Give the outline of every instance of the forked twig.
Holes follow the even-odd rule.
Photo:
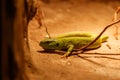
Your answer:
[[[44,16],[45,12],[42,10],[41,9],[42,13],[41,11],[42,19],[44,22],[43,22],[47,35],[48,33],[49,38],[51,38],[51,37],[48,31],[47,27],[45,23],[45,14]]]
[[[114,25],[120,22],[120,20],[119,20],[115,22],[111,24],[110,24],[104,28],[98,36],[91,42],[86,46],[83,47],[79,50],[82,50],[83,53],[86,48],[87,48],[99,39],[104,32],[110,27],[113,25]]]
[[[45,14],[44,16],[45,12],[40,8],[39,9],[35,17],[35,18],[38,22],[41,27],[43,25],[45,28],[46,33],[47,33],[49,38],[51,38],[51,37],[48,31],[47,27],[45,23]],[[41,21],[41,19],[42,19],[42,20]]]

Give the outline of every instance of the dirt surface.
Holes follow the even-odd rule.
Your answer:
[[[43,26],[39,28],[39,25],[35,19],[33,19],[29,24],[29,41],[30,45],[31,53],[30,52],[31,59],[35,68],[34,69],[31,65],[27,66],[30,71],[28,71],[30,80],[120,80],[120,34],[119,36],[119,40],[115,40],[114,36],[113,36],[115,32],[115,27],[112,27],[107,30],[104,34],[109,36],[108,42],[102,44],[102,46],[98,49],[90,51],[84,54],[79,53],[78,52],[79,56],[75,55],[72,55],[66,59],[61,58],[62,54],[65,54],[63,53],[55,53],[41,52],[43,49],[39,46],[39,42],[46,36],[46,34],[44,26]],[[44,3],[41,3],[41,8],[44,12],[44,23],[47,27],[49,32],[52,36],[54,35],[58,35],[64,33],[75,31],[82,31],[93,32],[97,34],[107,25],[111,23],[115,9],[119,6],[120,6],[120,1],[112,0],[61,0],[44,0]],[[110,49],[105,45],[107,44],[112,48]],[[120,23],[116,25],[120,26]],[[29,60],[28,63],[32,63]]]

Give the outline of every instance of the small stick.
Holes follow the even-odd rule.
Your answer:
[[[119,12],[120,12],[120,7],[118,7],[114,14],[113,18],[113,22],[117,21],[117,17]],[[114,36],[117,41],[118,39],[118,34],[119,34],[118,30],[118,26],[116,24],[115,27],[116,27]]]
[[[45,22],[44,22],[44,26],[47,34],[48,34],[49,38],[51,38],[50,34],[49,33],[46,25]],[[45,21],[45,14],[44,16],[45,12],[42,10],[41,9],[42,13],[41,12],[42,17],[43,21],[44,21]]]
[[[105,45],[110,49],[111,49],[111,46],[108,44]]]
[[[91,42],[86,46],[83,47],[79,50],[83,50],[81,51],[84,52],[84,50],[95,42],[97,41],[106,30],[113,25],[114,25],[120,22],[120,20],[119,20],[115,22],[111,24],[110,24],[104,28],[98,36]]]
[[[40,26],[42,26],[42,23],[43,23],[43,25],[45,28],[46,33],[48,34],[49,38],[51,38],[50,34],[49,33],[46,25],[45,25],[45,15],[44,14],[45,14],[45,12],[43,12],[43,10],[40,7],[39,10],[38,10],[36,15],[35,18],[38,22]],[[39,15],[40,15],[40,16]],[[41,20],[42,19],[42,20]],[[44,22],[43,22],[44,21]]]

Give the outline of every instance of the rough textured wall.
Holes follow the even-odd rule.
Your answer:
[[[2,26],[1,30],[2,36],[2,52],[1,50],[2,56],[1,60],[2,68],[2,80],[27,80],[27,78],[25,70],[25,55],[29,53],[27,53],[28,48],[27,33],[27,25],[29,21],[34,15],[36,11],[35,7],[33,5],[33,0],[1,0],[1,14]]]

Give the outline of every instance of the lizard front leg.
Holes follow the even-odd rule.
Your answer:
[[[68,45],[68,50],[67,51],[62,57],[66,58],[67,57],[70,55],[74,47],[74,45]]]

